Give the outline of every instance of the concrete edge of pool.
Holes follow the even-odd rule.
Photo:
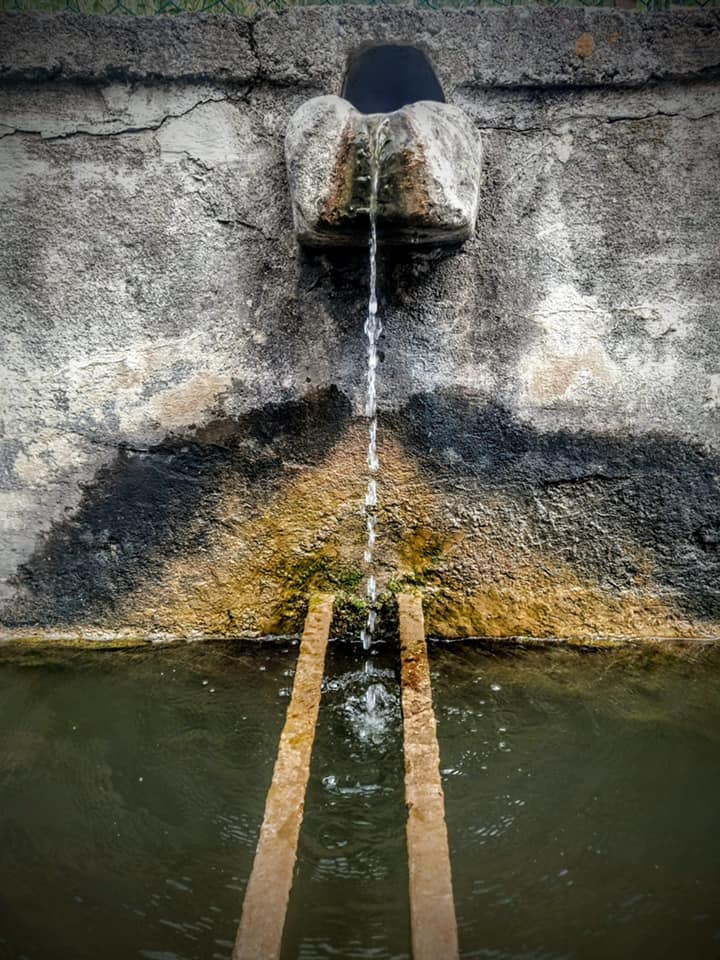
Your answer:
[[[193,631],[188,633],[140,632],[134,629],[78,629],[34,626],[25,628],[5,628],[0,625],[0,648],[15,645],[56,648],[120,651],[172,644],[237,642],[252,645],[260,645],[299,639],[299,634],[243,634],[223,635]],[[672,649],[720,643],[720,636],[710,634],[702,636],[647,636],[603,634],[552,636],[539,637],[527,635],[489,636],[476,635],[447,638],[437,638],[430,635],[426,638],[429,644],[450,645],[458,643],[469,643],[499,648],[548,647],[564,646],[599,650],[634,646]],[[345,639],[344,635],[334,637],[331,630],[331,639]]]

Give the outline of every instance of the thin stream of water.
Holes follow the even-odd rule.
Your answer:
[[[377,396],[376,387],[379,339],[382,332],[382,321],[378,313],[377,290],[377,213],[380,160],[384,122],[380,121],[371,132],[370,144],[369,253],[369,290],[368,309],[364,329],[367,339],[367,351],[368,355],[365,414],[369,421],[369,439],[367,457],[368,481],[365,499],[365,512],[367,528],[367,539],[364,559],[367,571],[366,597],[368,604],[368,612],[365,626],[361,633],[363,649],[369,651],[374,638],[377,615],[377,583],[374,554],[377,534],[377,478],[379,470],[377,443]],[[369,660],[365,667],[367,673],[373,672]],[[368,707],[372,706],[370,701],[372,687],[368,691]]]

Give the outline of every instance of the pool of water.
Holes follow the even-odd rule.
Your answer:
[[[720,790],[720,652],[696,648],[682,656],[606,651],[532,650],[501,654],[464,644],[431,647],[431,661],[462,958],[529,960],[720,957],[720,827],[715,805]],[[22,652],[0,648],[0,959],[5,960],[229,960],[294,672],[296,645],[279,643],[255,647],[220,644],[165,647],[136,652]],[[283,945],[283,960],[408,958],[410,953],[398,668],[394,651],[386,646],[367,659],[359,644],[332,643],[330,648],[304,820]]]
[[[629,960],[720,957],[720,819],[716,811],[720,790],[720,658],[715,650],[684,657],[650,654],[546,650],[496,656],[457,644],[433,650],[432,667],[461,953],[463,957],[499,960]]]
[[[35,960],[212,960],[229,958],[251,866],[292,678],[297,647],[289,645],[244,649],[215,645],[167,646],[147,652],[59,653],[48,659],[32,652],[17,656],[0,649],[0,958]]]

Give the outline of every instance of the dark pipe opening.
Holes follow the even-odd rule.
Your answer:
[[[427,57],[416,47],[386,44],[374,46],[363,51],[350,61],[344,82],[342,96],[362,113],[381,113],[395,111],[408,104],[423,100],[445,102],[445,98],[439,81]]]

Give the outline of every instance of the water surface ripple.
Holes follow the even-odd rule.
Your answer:
[[[689,648],[684,658],[632,652],[525,651],[500,655],[464,643],[430,648],[462,957],[489,960],[685,960],[716,960],[720,955],[720,829],[716,808],[720,787],[720,651]],[[20,653],[0,648],[0,959],[5,960],[229,960],[282,727],[297,648],[286,643],[272,646],[193,645],[133,653]],[[395,648],[377,643],[370,652],[371,672],[357,662],[360,644],[331,643],[282,960],[406,960],[410,956],[401,721]]]

